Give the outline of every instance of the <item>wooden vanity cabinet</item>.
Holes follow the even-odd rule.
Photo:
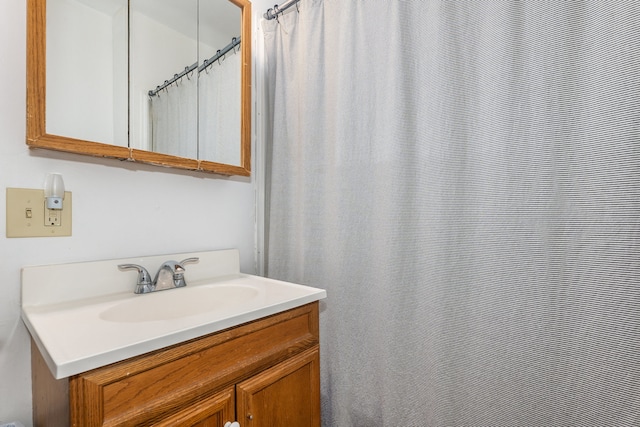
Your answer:
[[[320,396],[318,303],[314,302],[300,307],[215,333],[60,380],[55,380],[46,366],[36,346],[32,344],[33,409],[35,426],[206,426],[223,427],[226,422],[237,420],[242,427],[307,426],[320,427]]]
[[[186,407],[168,415],[162,420],[158,422],[149,421],[149,425],[156,427],[183,426],[214,427],[224,426],[227,421],[235,420],[235,412],[234,389],[232,386],[223,391],[212,396],[198,401]]]

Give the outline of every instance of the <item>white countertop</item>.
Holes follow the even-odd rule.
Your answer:
[[[237,250],[228,250],[47,266],[25,267],[22,271],[22,318],[55,378],[63,378],[267,316],[325,298],[326,290],[239,273],[239,256]],[[122,272],[117,269],[117,264],[134,263],[147,267],[152,277],[160,264],[168,259],[181,260],[190,257],[200,257],[200,263],[186,265],[185,278],[189,286],[141,295],[133,294],[137,275],[136,271]]]

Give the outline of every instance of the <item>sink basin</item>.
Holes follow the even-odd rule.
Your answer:
[[[239,269],[239,253],[237,249],[209,251],[54,265],[23,267],[22,272],[22,319],[55,379],[63,378],[233,327],[269,316],[325,298],[327,293],[322,289],[241,273]],[[189,266],[186,273],[188,286],[140,295],[133,294],[136,277],[132,271],[127,276],[116,267],[121,264],[138,264],[154,270],[168,259],[185,259],[197,256],[201,262]]]
[[[218,284],[214,285],[203,285],[195,287],[185,287],[136,296],[132,299],[121,302],[102,311],[99,315],[100,319],[112,322],[131,323],[169,320],[193,316],[239,303],[249,303],[260,295],[260,291],[256,287],[238,284]]]

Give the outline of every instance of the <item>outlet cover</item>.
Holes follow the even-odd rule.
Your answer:
[[[72,197],[71,192],[65,192],[63,209],[53,212],[46,208],[46,202],[44,196],[44,190],[32,189],[6,188],[6,237],[10,238],[21,237],[50,237],[71,236],[72,214]]]

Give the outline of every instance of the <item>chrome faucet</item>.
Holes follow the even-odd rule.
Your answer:
[[[172,261],[168,261],[164,262],[158,271],[153,281],[150,280],[150,276],[147,270],[142,266],[135,264],[122,264],[117,266],[121,270],[125,270],[134,269],[138,271],[138,276],[136,286],[134,293],[141,294],[187,286],[184,276],[185,269],[184,265],[198,262],[199,258],[195,257],[185,259],[180,262]]]

